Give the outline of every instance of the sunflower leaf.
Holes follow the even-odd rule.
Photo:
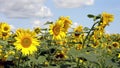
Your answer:
[[[90,18],[94,18],[95,16],[91,14],[86,15]]]
[[[9,43],[7,41],[1,40],[0,41],[0,45],[7,45]]]
[[[52,24],[53,24],[53,22],[48,21],[43,25]]]
[[[46,61],[46,57],[44,56],[39,56],[37,61],[38,63],[42,63]]]

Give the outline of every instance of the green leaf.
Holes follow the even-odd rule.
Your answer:
[[[95,21],[101,18],[101,15],[96,16],[94,17],[94,21]]]
[[[72,55],[72,57],[76,58],[76,56],[77,58],[80,53],[79,51],[73,48],[69,50],[68,53],[70,55]]]
[[[43,28],[40,30],[46,31],[47,29],[48,28],[44,28],[43,30]]]
[[[85,31],[89,31],[91,29],[87,27],[83,27],[85,28],[83,30]]]
[[[42,63],[46,61],[46,57],[44,56],[39,56],[37,61],[38,63]]]
[[[94,18],[95,16],[91,14],[86,15],[90,18]]]
[[[44,25],[51,24],[53,24],[53,22],[51,22],[47,21]]]
[[[31,56],[29,58],[31,62],[36,63],[37,61],[37,59],[35,57]]]
[[[7,45],[9,43],[7,41],[1,40],[0,41],[0,45]]]
[[[11,55],[7,57],[7,61],[12,61],[14,58],[15,57]]]
[[[90,54],[85,54],[83,55],[85,59],[86,58],[88,61],[97,62],[98,62],[97,57],[97,55],[93,53],[88,53]]]

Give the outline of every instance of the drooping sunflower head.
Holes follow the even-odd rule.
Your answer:
[[[21,51],[23,55],[30,55],[34,53],[36,50],[37,52],[37,46],[39,46],[39,42],[35,36],[36,35],[33,31],[21,29],[19,33],[20,34],[17,34],[16,38],[15,36],[16,42],[14,44],[16,49]]]
[[[77,27],[74,29],[74,32],[77,32],[73,34],[75,35],[73,36],[78,38],[81,34],[79,33],[82,32],[83,32],[83,27],[81,25]]]
[[[67,32],[68,31],[68,27],[69,29],[71,24],[72,24],[72,22],[69,18],[67,15],[67,17],[61,16],[58,21],[59,21],[64,24],[63,29],[64,27],[64,32]]]
[[[39,34],[41,31],[39,27],[35,27],[37,28],[34,28],[34,32],[37,34]]]
[[[52,36],[53,34],[53,39],[56,40],[60,40],[65,37],[65,31],[64,33],[62,26],[64,25],[62,23],[58,22],[54,23],[56,24],[51,24],[50,27],[50,31],[49,31]]]
[[[109,22],[112,22],[114,20],[114,16],[111,14],[104,12],[100,15],[102,16],[102,20],[104,25],[109,25]]]

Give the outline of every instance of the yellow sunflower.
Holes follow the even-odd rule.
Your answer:
[[[95,27],[95,29],[93,33],[95,34],[93,34],[96,39],[98,39],[102,37],[105,32],[103,27],[102,26],[99,26]]]
[[[84,47],[83,46],[82,44],[77,44],[75,45],[76,49],[76,50],[80,50]]]
[[[116,48],[119,48],[119,43],[117,42],[112,42],[112,46]]]
[[[1,24],[0,22],[0,38],[4,39],[3,40],[7,39],[10,35],[10,26],[6,23],[2,22]]]
[[[0,35],[0,37],[4,40],[8,39],[10,35],[10,33],[6,32],[2,32]]]
[[[77,38],[79,38],[81,34],[79,33],[81,32],[83,32],[83,27],[81,26],[79,26],[75,28],[74,31],[75,32],[76,32],[75,34],[74,32],[74,37]],[[78,33],[77,33],[77,32],[78,32]]]
[[[61,52],[57,52],[55,55],[55,58],[65,59],[69,58],[68,57],[64,51],[59,51]]]
[[[21,51],[23,55],[30,55],[34,53],[36,50],[37,52],[37,46],[39,46],[39,42],[36,37],[36,35],[33,31],[21,29],[18,29],[17,31],[17,35],[16,33],[17,37],[15,37],[16,41],[14,44],[16,49]]]
[[[118,58],[120,58],[120,53],[118,53]]]
[[[102,26],[103,25],[104,26],[109,25],[109,22],[112,22],[114,20],[114,16],[111,14],[104,12],[103,12],[101,16],[102,16],[103,22]]]
[[[72,24],[72,22],[69,18],[67,15],[67,17],[61,16],[59,19],[60,22],[64,24],[63,29],[64,27],[64,32],[67,32],[68,31],[68,27],[69,29],[71,24]]]
[[[3,22],[3,23],[0,24],[0,28],[2,32],[10,32],[10,25],[8,25],[8,24]]]
[[[62,25],[63,27],[63,24],[59,22],[54,23],[56,24],[51,24],[50,27],[50,31],[49,31],[52,36],[53,34],[53,39],[56,40],[62,40],[65,36],[66,35],[64,31],[63,30]]]
[[[35,27],[37,28],[34,28],[34,32],[37,34],[39,34],[41,31],[39,27]]]

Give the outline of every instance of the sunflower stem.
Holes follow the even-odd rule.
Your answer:
[[[94,23],[90,30],[87,34],[87,35],[84,40],[83,43],[83,48],[85,44],[87,39],[88,39],[89,36],[94,27],[98,22],[97,22],[95,23]]]
[[[79,68],[80,59],[78,58],[77,64],[77,68]]]
[[[20,60],[22,56],[22,55],[21,51],[19,57],[17,67],[20,68],[19,63],[20,65]]]

